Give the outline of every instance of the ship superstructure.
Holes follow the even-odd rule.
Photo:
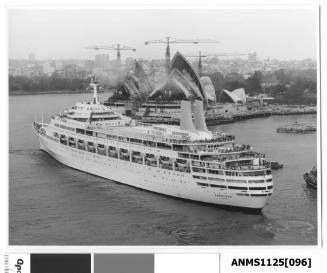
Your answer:
[[[38,136],[40,143],[40,148],[65,165],[125,184],[158,193],[191,200],[209,203],[255,209],[262,209],[273,191],[273,184],[270,166],[263,154],[255,152],[250,145],[237,144],[233,135],[220,132],[213,133],[207,129],[204,118],[202,101],[181,101],[181,107],[180,126],[142,124],[113,111],[99,102],[97,94],[100,86],[92,81],[90,85],[93,90],[93,99],[88,102],[79,103],[59,115],[52,117],[49,124],[34,122],[33,126]]]

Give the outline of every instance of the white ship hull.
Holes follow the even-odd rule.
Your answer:
[[[214,204],[232,206],[253,209],[262,209],[270,196],[238,196],[234,190],[206,187],[200,187],[196,182],[191,173],[183,173],[176,171],[157,168],[117,159],[69,147],[53,140],[37,132],[40,143],[40,148],[48,153],[59,162],[73,168],[80,170],[102,177],[138,188],[174,197]]]

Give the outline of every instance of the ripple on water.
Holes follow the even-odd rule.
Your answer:
[[[291,233],[295,232],[305,234],[313,232],[315,229],[314,225],[306,221],[292,220],[276,220],[268,223],[258,224],[254,224],[254,229],[258,230],[259,231],[268,231],[277,234],[291,232]]]

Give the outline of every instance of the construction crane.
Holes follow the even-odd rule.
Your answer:
[[[200,77],[202,73],[202,58],[209,56],[208,54],[203,54],[200,50],[198,54],[199,55],[185,55],[185,57],[198,57],[198,73]]]
[[[100,50],[113,50],[117,51],[117,60],[120,64],[121,60],[121,51],[131,51],[135,52],[136,50],[136,49],[131,47],[122,45],[118,43],[119,44],[115,44],[108,46],[92,46],[86,47],[87,49]]]
[[[233,56],[248,56],[248,54],[246,53],[211,53],[202,53],[200,50],[197,56],[196,54],[193,55],[185,55],[185,57],[197,57],[198,59],[198,74],[201,75],[202,73],[202,58],[208,57],[211,56],[215,57],[222,56],[226,57]]]
[[[177,39],[170,37],[166,37],[165,40],[153,40],[145,41],[145,45],[148,45],[152,43],[162,43],[166,44],[165,58],[166,64],[166,72],[169,73],[170,67],[170,44],[175,43],[189,43],[193,44],[206,43],[218,43],[218,41],[212,40],[206,39],[208,40],[198,39],[191,39],[187,40]]]

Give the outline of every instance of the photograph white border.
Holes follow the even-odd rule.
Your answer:
[[[9,168],[8,161],[9,122],[8,111],[8,62],[4,61],[8,59],[8,9],[133,9],[248,9],[272,9],[287,8],[306,9],[311,8],[316,9],[320,16],[317,17],[317,25],[320,29],[317,36],[318,45],[317,54],[318,75],[317,80],[317,122],[318,126],[317,135],[317,164],[318,170],[325,170],[327,166],[322,157],[324,153],[325,141],[321,139],[326,127],[323,117],[326,117],[326,81],[327,77],[326,68],[326,28],[327,24],[326,15],[326,5],[325,1],[267,1],[254,1],[189,1],[179,0],[167,5],[167,1],[140,1],[124,0],[108,4],[108,1],[91,1],[82,0],[76,1],[60,0],[56,1],[50,0],[44,5],[44,1],[30,0],[28,2],[21,0],[7,1],[2,4],[1,25],[1,55],[2,59],[1,68],[1,87],[1,120],[6,129],[4,133],[0,135],[1,143],[1,182],[1,198],[3,202],[1,209],[1,218],[7,220],[2,224],[1,237],[1,248],[3,252],[33,252],[52,253],[56,252],[63,253],[175,253],[215,253],[219,252],[225,255],[241,252],[254,255],[266,253],[302,253],[308,257],[308,252],[319,260],[320,264],[326,264],[321,254],[327,254],[324,242],[326,231],[326,221],[322,214],[326,211],[326,188],[322,183],[318,190],[317,218],[318,224],[317,245],[311,246],[303,245],[289,246],[291,245],[245,246],[167,246],[54,246],[20,246],[8,245],[9,236],[8,211],[8,172]],[[318,171],[318,184],[326,174]],[[263,272],[262,268],[258,269]]]

